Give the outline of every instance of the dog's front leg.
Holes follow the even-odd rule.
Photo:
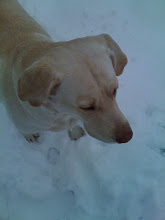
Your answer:
[[[38,133],[34,133],[36,134],[22,134],[27,141],[30,142],[37,142],[39,137],[40,137],[40,134]]]
[[[75,126],[68,130],[68,133],[71,140],[75,140],[75,141],[79,139],[83,136],[85,135],[85,131],[83,130],[84,129],[79,126],[79,125],[75,125]]]

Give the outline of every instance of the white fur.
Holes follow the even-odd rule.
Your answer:
[[[125,55],[111,37],[105,34],[102,35],[77,39],[71,41],[54,43],[50,36],[23,10],[16,0],[0,0],[1,11],[0,18],[0,34],[2,37],[0,41],[1,61],[1,73],[0,77],[1,85],[1,97],[6,107],[7,112],[17,128],[28,140],[35,140],[35,134],[41,131],[60,131],[65,129],[69,130],[71,139],[77,139],[84,135],[83,129],[75,125],[80,119],[83,123],[86,130],[90,135],[105,142],[109,142],[116,141],[120,143],[129,141],[132,136],[132,131],[127,121],[119,109],[115,100],[115,91],[118,86],[116,75],[120,75],[127,63],[127,59]],[[11,13],[7,13],[9,9]]]

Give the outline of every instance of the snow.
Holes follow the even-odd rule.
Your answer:
[[[106,220],[165,220],[165,120],[165,110],[164,89],[165,76],[163,67],[165,46],[164,41],[165,30],[164,25],[165,14],[164,16],[165,5],[163,1],[159,0],[159,4],[153,0],[140,1],[134,0],[115,0],[105,0],[99,1],[85,0],[81,1],[49,0],[45,1],[19,0],[22,5],[49,33],[56,40],[67,40],[88,35],[94,35],[102,33],[108,33],[116,40],[127,55],[129,62],[123,73],[119,78],[120,86],[117,97],[120,108],[128,119],[134,131],[134,137],[129,143],[120,145],[114,144],[104,144],[86,135],[77,142],[70,141],[66,132],[56,133],[43,133],[38,144],[28,144],[17,131],[9,119],[2,103],[0,103],[0,209],[0,220]]]

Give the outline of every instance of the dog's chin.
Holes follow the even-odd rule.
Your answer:
[[[102,142],[109,144],[118,143],[115,141],[116,140],[112,138],[107,140],[107,139],[100,138],[94,137],[96,139]]]
[[[115,139],[116,138],[111,137],[107,139],[100,136],[101,135],[96,135],[91,132],[85,127],[86,130],[89,135],[94,138],[102,142],[107,143],[117,143]]]

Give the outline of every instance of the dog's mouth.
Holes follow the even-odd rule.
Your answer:
[[[123,144],[128,142],[132,139],[133,135],[133,133],[131,129],[130,132],[127,134],[120,137],[114,137],[114,136],[107,138],[105,138],[98,134],[94,134],[94,133],[88,130],[89,129],[85,127],[87,126],[84,126],[88,134],[92,137],[96,139],[105,143],[114,143]]]
[[[101,137],[101,135],[96,135],[94,134],[90,131],[84,126],[87,133],[92,137],[102,142],[107,143],[117,143],[116,138],[112,137],[108,139]]]

